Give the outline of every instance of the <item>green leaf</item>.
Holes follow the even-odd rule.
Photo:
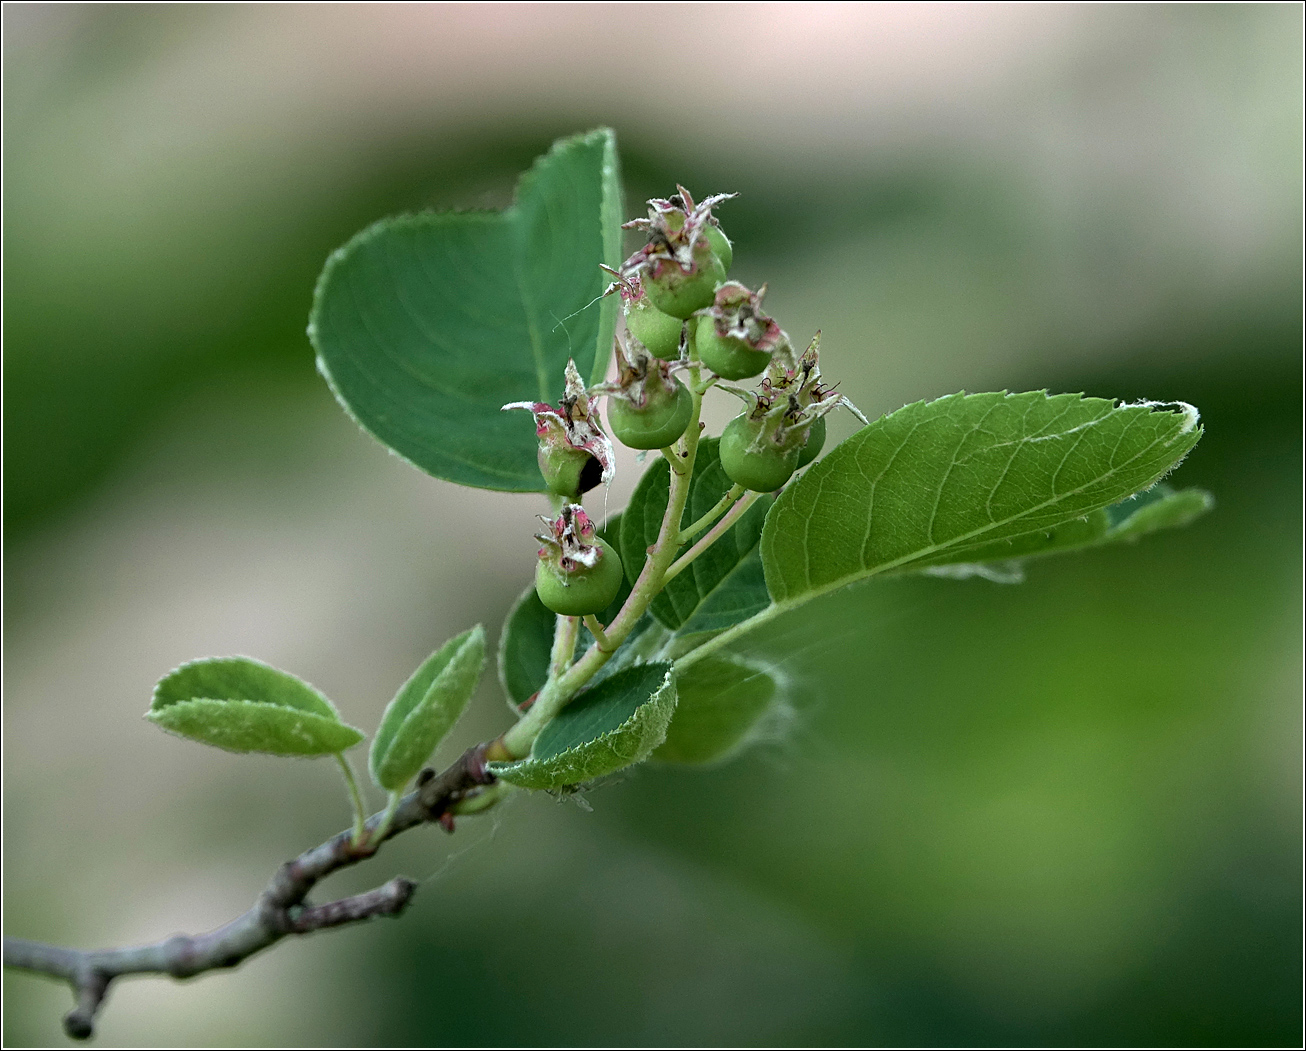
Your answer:
[[[1022,577],[1020,563],[1024,559],[1085,549],[1118,542],[1136,542],[1140,537],[1159,530],[1184,526],[1208,512],[1215,505],[1212,496],[1204,490],[1193,488],[1177,491],[1160,482],[1149,490],[1047,531],[1029,534],[958,554],[956,562],[929,566],[922,571],[928,574],[952,577],[983,576],[1003,582],[1018,582]]]
[[[771,601],[755,554],[771,497],[760,497],[740,520],[657,595],[649,609],[664,625],[683,634],[722,630],[766,607]],[[650,467],[641,479],[624,514],[621,535],[621,552],[628,579],[635,581],[647,558],[647,548],[656,541],[669,496],[670,467],[663,459]],[[699,444],[689,496],[681,523],[682,530],[712,509],[732,485],[719,464],[719,439],[706,439]]]
[[[485,634],[482,626],[478,625],[452,639],[423,662],[388,705],[372,743],[369,758],[370,771],[375,782],[388,792],[398,791],[417,773],[466,708],[479,680],[485,662]]]
[[[664,762],[683,764],[706,764],[724,761],[745,746],[752,732],[774,701],[778,690],[777,680],[767,670],[733,658],[713,656],[702,660],[677,675],[677,704],[664,743],[654,751],[653,758]]]
[[[405,459],[434,476],[467,485],[509,491],[542,491],[534,426],[528,413],[499,411],[505,403],[524,400],[559,403],[567,358],[596,383],[604,377],[614,335],[617,296],[597,301],[609,280],[598,267],[621,263],[621,189],[613,132],[602,129],[556,143],[520,180],[513,205],[502,212],[423,213],[384,220],[368,228],[330,257],[317,285],[309,329],[321,371],[346,411],[365,429]]]
[[[755,547],[713,587],[703,593],[702,601],[680,627],[678,634],[682,636],[708,632],[716,633],[746,619],[770,605],[770,598],[766,585],[760,551]],[[714,547],[701,558],[713,554]]]
[[[163,678],[155,687],[151,709],[145,716],[165,730],[213,746],[240,753],[256,752],[289,756],[312,756],[339,753],[364,740],[362,732],[341,722],[335,708],[319,691],[296,677],[247,657],[202,659],[182,665]]]
[[[555,614],[540,603],[533,584],[522,592],[510,610],[500,635],[497,665],[500,680],[514,714],[520,714],[520,706],[530,699],[547,681],[556,620]]]
[[[530,757],[519,762],[490,764],[489,769],[501,779],[525,788],[552,790],[598,778],[645,760],[663,741],[676,704],[676,690],[671,665],[661,662],[634,666],[612,675],[578,696],[537,737]]]
[[[971,560],[997,543],[1055,529],[1150,487],[1173,468],[1202,436],[1196,410],[1187,405],[1121,405],[1097,398],[1036,393],[960,395],[910,405],[863,428],[824,457],[780,496],[767,518],[761,544],[766,583],[777,604],[789,605],[880,573]]]
[[[498,668],[500,680],[514,714],[520,714],[520,706],[530,699],[547,681],[556,620],[556,616],[541,603],[532,584],[519,597],[510,610],[500,636],[498,655]],[[632,590],[625,580],[613,602],[597,616],[602,625],[611,624]],[[619,538],[622,514],[618,513],[609,517],[606,524],[598,530],[599,535],[620,554]],[[593,641],[589,631],[582,626],[578,634],[577,650],[582,653]]]

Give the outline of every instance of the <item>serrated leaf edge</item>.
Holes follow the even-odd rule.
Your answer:
[[[625,769],[645,761],[666,738],[666,729],[674,712],[676,700],[674,667],[669,667],[658,687],[619,726],[583,743],[544,759],[539,759],[533,756],[511,763],[489,763],[488,770],[504,780],[513,783],[511,774],[518,771],[525,771],[533,767],[543,769],[555,764],[564,765],[568,759],[596,744],[603,743],[618,735],[632,730],[648,713],[650,707],[662,705],[667,691],[671,691],[672,699],[661,734],[651,743],[642,745],[643,753],[617,769]],[[553,788],[560,788],[581,782],[560,782]]]
[[[772,608],[789,610],[821,596],[878,576],[886,575],[900,569],[909,568],[912,564],[936,552],[973,539],[993,528],[1014,520],[1014,518],[999,522],[991,522],[981,528],[951,539],[946,542],[921,549],[887,564],[855,574],[832,583],[809,589],[797,597],[773,600]],[[1131,496],[1151,488],[1178,468],[1204,432],[1197,422],[1199,415],[1194,407],[1182,402],[1148,402],[1124,403],[1114,400],[1086,396],[1081,392],[1074,394],[1050,395],[1045,388],[1037,391],[1012,393],[1004,389],[998,392],[983,392],[1000,394],[1004,399],[1032,394],[1042,394],[1045,398],[1078,397],[1081,402],[1097,402],[1110,405],[1110,411],[1141,409],[1149,414],[1164,406],[1179,406],[1185,423],[1173,437],[1161,444],[1163,448],[1174,444],[1181,438],[1196,430],[1197,437],[1179,457],[1146,485],[1135,491]],[[904,406],[895,413],[920,406],[927,406],[978,395],[968,395],[965,390],[930,401],[921,400]],[[864,433],[869,428],[894,413],[885,413],[866,428],[860,429],[820,460],[814,467],[828,462],[832,453]],[[1073,490],[1023,510],[1019,518],[1047,507],[1052,503],[1078,491]],[[767,519],[780,508],[783,501],[783,494],[768,511]],[[1045,528],[1050,528],[1085,516],[1081,513],[1066,518]],[[1074,429],[1086,429],[1105,417],[1089,421]],[[808,472],[797,484],[804,482],[812,473]],[[1123,497],[1110,503],[1117,503],[1130,497]],[[771,580],[767,579],[768,591],[771,592]],[[764,529],[762,544],[766,544],[766,534]],[[1031,441],[1040,439],[1021,439]]]

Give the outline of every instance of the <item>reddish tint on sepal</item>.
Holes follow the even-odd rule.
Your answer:
[[[581,505],[572,503],[563,506],[557,518],[553,520],[541,518],[549,528],[549,532],[535,535],[543,545],[538,552],[539,559],[551,561],[565,572],[570,572],[581,566],[592,567],[598,560],[596,543],[598,530]]]
[[[723,468],[732,481],[758,491],[769,491],[783,483],[799,465],[815,424],[841,404],[865,424],[866,418],[846,397],[822,382],[818,361],[820,332],[797,362],[786,364],[777,353],[757,391],[747,391],[727,386],[722,387],[745,401],[749,409],[729,425],[722,437],[721,458]]]
[[[524,409],[533,413],[539,442],[539,465],[549,491],[574,499],[600,482],[609,483],[616,467],[612,444],[599,425],[598,416],[573,361],[569,360],[565,374],[566,380],[564,394],[557,409],[545,402],[515,402],[504,405],[501,410]]]
[[[792,363],[793,354],[788,336],[760,306],[767,286],[754,293],[738,282],[727,282],[716,289],[713,305],[700,312],[696,343],[699,356],[705,365],[724,379],[737,380],[759,375],[770,363],[773,355],[778,353],[785,362]]]
[[[536,571],[536,593],[545,607],[558,614],[568,616],[581,616],[601,612],[615,599],[620,589],[624,574],[619,555],[599,537],[591,519],[578,504],[564,505],[557,520],[542,519],[549,526],[549,532],[536,535],[542,544]]]
[[[670,446],[685,432],[693,411],[693,400],[686,386],[673,377],[668,363],[651,355],[639,341],[626,342],[618,335],[615,345],[618,374],[618,381],[593,389],[608,394],[607,415],[611,432],[627,447],[642,450],[661,449]]]

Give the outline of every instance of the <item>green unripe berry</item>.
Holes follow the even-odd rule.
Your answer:
[[[801,448],[797,467],[801,469],[814,461],[821,451],[825,443],[826,437],[826,421],[824,416],[817,418],[811,425],[806,444]]]
[[[592,545],[598,549],[599,557],[593,567],[576,564],[569,572],[551,559],[541,559],[537,565],[535,586],[538,597],[544,606],[557,614],[568,616],[582,616],[599,613],[612,603],[620,590],[623,578],[623,569],[618,553],[597,536]]]
[[[696,345],[698,354],[703,363],[720,377],[729,380],[739,380],[756,376],[766,369],[772,359],[769,352],[754,349],[742,340],[732,336],[721,336],[717,331],[714,318],[709,315],[697,318]]]
[[[548,491],[575,501],[582,494],[597,486],[602,479],[602,466],[596,458],[584,449],[567,449],[541,443],[538,453],[538,463]]]
[[[663,449],[673,444],[686,430],[692,413],[693,399],[687,388],[678,380],[673,379],[671,390],[660,386],[649,390],[647,406],[640,408],[624,396],[609,396],[607,413],[610,432],[621,442],[629,448],[640,450]]]
[[[711,247],[713,253],[720,261],[725,271],[729,271],[733,261],[733,249],[732,244],[720,227],[710,221],[703,229],[703,236]]]
[[[683,324],[682,320],[664,313],[656,308],[646,299],[640,299],[631,303],[627,309],[626,321],[629,332],[646,347],[654,357],[665,360],[673,360],[678,357]]]
[[[730,422],[723,431],[719,448],[721,467],[732,482],[752,491],[765,493],[777,490],[787,482],[797,468],[800,449],[796,446],[786,449],[767,443],[757,450],[751,449],[760,428],[759,423],[751,420],[747,415],[741,415]]]
[[[694,312],[711,305],[714,300],[716,286],[726,279],[726,271],[719,258],[713,252],[701,252],[701,258],[696,258],[693,273],[685,274],[674,260],[667,259],[659,260],[655,267],[643,275],[643,284],[647,298],[654,307],[663,313],[682,320],[688,319]]]

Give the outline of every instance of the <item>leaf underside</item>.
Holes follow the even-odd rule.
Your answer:
[[[613,674],[580,695],[542,730],[529,758],[514,763],[491,763],[489,769],[503,780],[525,788],[545,790],[561,789],[610,774],[646,759],[665,738],[676,703],[676,690],[671,665],[661,662],[634,666]]]
[[[746,745],[751,733],[776,698],[778,684],[772,675],[762,668],[735,658],[714,656],[703,659],[677,675],[677,704],[664,742],[653,752],[653,758],[662,762],[700,765],[725,761]]]
[[[529,413],[499,411],[510,401],[559,401],[568,357],[595,383],[604,378],[615,328],[617,296],[599,300],[608,280],[598,266],[621,264],[621,191],[614,135],[602,129],[556,143],[520,180],[513,204],[503,212],[424,213],[382,220],[330,256],[317,285],[309,328],[321,371],[344,408],[365,429],[405,459],[434,476],[465,485],[509,491],[539,491],[545,487],[536,462],[537,439]]]
[[[1023,577],[1022,563],[1027,559],[1082,550],[1123,542],[1131,543],[1153,532],[1187,525],[1213,508],[1214,500],[1208,492],[1195,488],[1175,491],[1163,482],[1139,494],[1044,532],[1029,534],[957,556],[956,562],[931,565],[920,571],[929,575],[957,578],[980,576],[1001,582],[1019,582]]]
[[[164,730],[195,741],[236,753],[259,753],[283,756],[322,756],[341,752],[363,741],[363,733],[335,719],[279,705],[245,700],[221,700],[200,698],[173,703],[162,709],[149,712],[147,717]]]

